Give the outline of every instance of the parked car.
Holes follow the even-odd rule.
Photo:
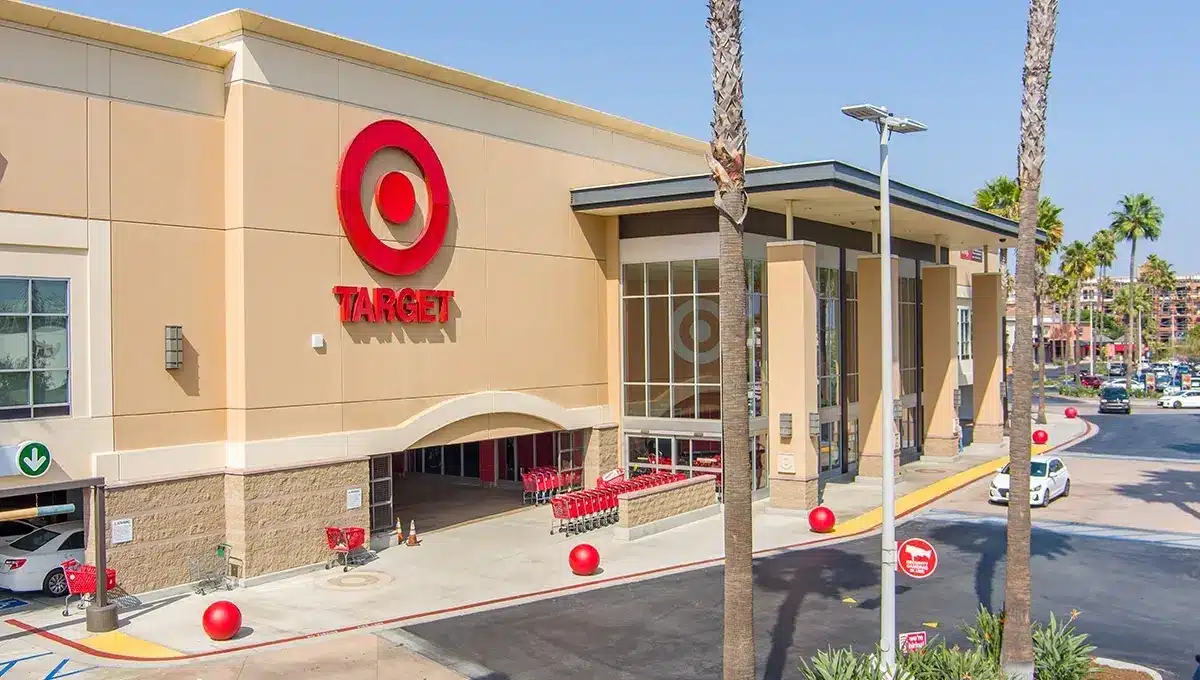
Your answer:
[[[1099,396],[1099,407],[1098,409],[1100,413],[1118,413],[1131,414],[1131,409],[1128,392],[1124,386],[1106,386],[1101,389]]]
[[[1164,408],[1172,408],[1176,409],[1185,408],[1200,408],[1200,389],[1191,389],[1171,395],[1165,395],[1158,400],[1158,406]]]
[[[38,529],[37,525],[25,520],[6,520],[0,522],[0,545],[7,545],[11,543],[15,540]]]
[[[1095,388],[1099,388],[1103,382],[1103,378],[1098,375],[1086,373],[1082,373],[1080,377],[1081,386]]]
[[[82,521],[68,521],[40,528],[0,548],[0,587],[15,592],[31,592],[40,590],[49,596],[60,597],[66,596],[68,591],[66,578],[60,564],[69,559],[84,562],[84,533]]]
[[[1114,377],[1124,376],[1127,372],[1123,363],[1110,363],[1108,366],[1108,375]]]
[[[1041,455],[1031,458],[1030,481],[1030,504],[1043,508],[1056,498],[1069,496],[1071,483],[1070,474],[1061,458]],[[1007,503],[1009,499],[1010,477],[1010,465],[1006,465],[998,470],[989,487],[989,503]]]
[[[1111,379],[1102,384],[1102,387],[1119,387],[1127,390],[1140,391],[1145,391],[1145,384],[1135,379],[1131,381],[1124,378],[1117,378],[1115,379]]]

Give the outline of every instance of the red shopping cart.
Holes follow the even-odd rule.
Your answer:
[[[65,597],[63,615],[68,617],[70,613],[70,601],[73,596],[78,599],[77,607],[82,610],[94,597],[97,587],[97,570],[94,565],[82,564],[72,558],[61,563],[69,594]],[[106,590],[110,591],[116,588],[116,570],[109,567],[106,571]]]
[[[332,552],[324,568],[329,569],[335,565],[339,564],[343,567],[343,571],[348,571],[350,567],[366,563],[371,557],[371,552],[365,549],[365,529],[361,527],[326,527],[325,532],[328,549]]]

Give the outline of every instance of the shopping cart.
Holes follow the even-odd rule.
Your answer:
[[[365,529],[361,527],[326,527],[325,531],[328,548],[332,553],[324,568],[328,569],[337,564],[343,565],[343,571],[348,571],[351,566],[364,564],[373,557],[372,553],[364,548],[365,540]]]
[[[197,594],[202,595],[209,591],[215,591],[221,589],[232,590],[233,586],[232,580],[229,576],[229,556],[230,546],[224,543],[217,546],[215,552],[199,557],[188,557],[187,561],[190,579]]]
[[[77,607],[82,610],[93,598],[97,587],[97,571],[94,565],[81,564],[77,560],[71,559],[60,563],[67,581],[68,595],[65,597],[63,615],[68,617],[70,613],[70,599],[75,596],[78,600]],[[106,571],[106,590],[111,591],[116,588],[116,570],[109,567]]]

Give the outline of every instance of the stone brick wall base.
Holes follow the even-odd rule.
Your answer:
[[[792,476],[790,477],[772,477],[770,481],[770,507],[779,509],[794,510],[810,510],[817,505],[819,486],[819,481],[817,477],[807,479],[800,477]]]
[[[619,427],[615,425],[593,427],[587,434],[587,442],[585,447],[583,472],[585,488],[591,489],[595,487],[597,478],[621,465]]]
[[[619,528],[629,529],[704,508],[716,504],[716,496],[715,477],[711,475],[703,475],[686,480],[623,494],[618,497]]]
[[[926,457],[939,458],[951,458],[959,455],[958,441],[957,437],[949,437],[928,435],[925,439],[923,447],[923,454]]]
[[[982,443],[1002,443],[1004,434],[1002,424],[981,424],[977,423],[974,425],[972,441]]]

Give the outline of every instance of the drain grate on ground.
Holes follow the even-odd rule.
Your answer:
[[[353,570],[345,573],[337,569],[336,573],[321,576],[317,578],[317,586],[335,590],[355,590],[368,589],[391,583],[393,579],[390,575],[380,572],[361,570]]]

